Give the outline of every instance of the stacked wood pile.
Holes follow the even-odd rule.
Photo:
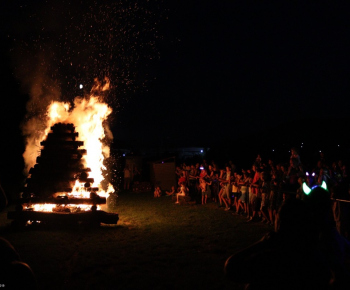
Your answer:
[[[98,188],[92,186],[94,179],[89,177],[90,168],[85,168],[82,157],[87,153],[85,149],[79,149],[84,145],[82,141],[77,141],[78,135],[73,124],[58,123],[53,126],[45,141],[41,142],[42,149],[35,166],[30,169],[30,174],[25,187],[16,212],[7,214],[9,219],[20,219],[24,220],[29,219],[36,220],[51,219],[61,219],[61,217],[53,215],[46,217],[48,213],[30,211],[24,212],[23,207],[35,204],[56,204],[56,208],[52,212],[73,213],[67,205],[76,205],[83,204],[91,205],[91,211],[96,211],[98,204],[106,204],[106,198],[102,198],[97,194]],[[89,198],[69,197],[77,180],[84,185],[85,191],[90,193]],[[114,218],[108,217],[107,222],[117,223],[118,219],[118,214]],[[89,213],[80,216],[85,220],[89,214]],[[95,215],[94,217],[103,218],[103,214]],[[67,216],[63,220],[70,220]],[[72,220],[77,220],[76,215]],[[74,210],[75,214],[78,211]]]
[[[88,177],[88,173],[92,170],[83,166],[82,158],[86,153],[86,149],[78,149],[83,145],[83,141],[77,141],[78,134],[75,130],[73,124],[68,124],[58,123],[51,127],[51,131],[48,135],[46,140],[41,142],[42,149],[39,157],[37,157],[37,164],[29,170],[30,176],[27,180],[27,186],[22,194],[24,198],[34,197],[47,198],[58,192],[71,192],[73,188],[74,184],[77,179],[82,182],[86,182],[87,188],[94,180]]]

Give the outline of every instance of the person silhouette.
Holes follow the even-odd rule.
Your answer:
[[[36,278],[30,266],[22,261],[18,253],[13,246],[9,241],[5,239],[0,237],[0,283],[4,288],[9,289],[37,289],[37,285]]]

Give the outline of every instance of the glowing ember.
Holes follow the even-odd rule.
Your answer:
[[[87,211],[91,209],[91,206],[89,205],[72,205],[68,204],[66,205],[46,204],[34,204],[29,208],[31,208],[35,211],[48,212],[54,212],[52,211],[59,212],[65,212],[67,208],[68,210],[69,208],[69,212],[74,212]]]

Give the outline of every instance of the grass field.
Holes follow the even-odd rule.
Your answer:
[[[19,252],[23,260],[31,266],[37,276],[39,289],[236,289],[243,289],[241,285],[233,284],[224,277],[223,268],[225,260],[233,253],[260,239],[271,227],[258,223],[246,223],[244,218],[218,208],[216,203],[179,205],[173,203],[170,197],[153,198],[153,193],[149,192],[141,193],[125,192],[119,194],[116,204],[112,203],[108,210],[119,213],[119,221],[117,225],[103,225],[98,228],[88,228],[81,226],[53,228],[43,227],[27,227],[21,230],[11,228],[6,217],[6,211],[0,214],[0,235],[10,241]]]

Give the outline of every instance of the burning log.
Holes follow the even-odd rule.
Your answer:
[[[38,197],[34,198],[22,198],[21,201],[22,204],[45,204],[43,203],[52,204],[65,204],[63,205],[72,204],[85,204],[89,205],[104,204],[106,203],[106,198],[97,195],[92,198],[77,198],[64,196],[53,198],[55,197],[47,198],[42,198]]]

